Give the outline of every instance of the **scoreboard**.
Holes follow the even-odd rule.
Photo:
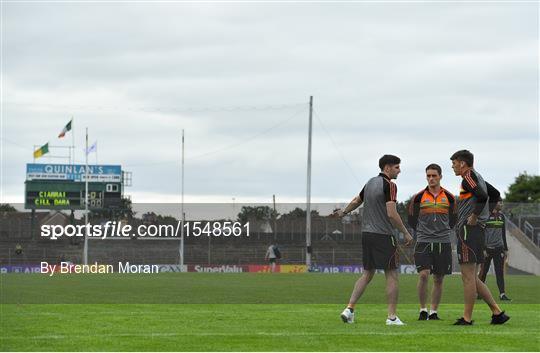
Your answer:
[[[85,182],[47,181],[26,181],[25,206],[26,209],[42,209],[65,210],[80,210],[85,209]],[[98,209],[120,207],[121,203],[121,183],[98,183],[94,182],[88,184],[88,209]]]
[[[86,197],[85,182],[73,171],[76,166],[62,165],[42,165],[32,164],[27,166],[27,177],[25,183],[25,209],[71,210],[84,210]],[[117,208],[121,207],[122,189],[122,179],[120,166],[103,166],[107,168],[94,167],[97,172],[89,173],[88,192],[88,209],[93,210],[112,208]],[[103,169],[105,173],[97,174]]]

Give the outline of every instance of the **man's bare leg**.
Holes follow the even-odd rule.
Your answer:
[[[420,309],[426,308],[428,288],[428,282],[430,273],[430,269],[426,269],[419,272],[419,276],[417,286],[418,295],[420,304]]]
[[[501,313],[501,309],[495,301],[489,289],[485,283],[477,276],[476,279],[476,286],[478,294],[488,305],[494,315],[497,315]]]
[[[389,270],[385,270],[386,282],[386,290],[388,305],[388,318],[392,320],[396,318],[396,310],[398,298],[399,291],[398,284],[398,273],[396,269]]]
[[[433,311],[437,311],[442,297],[442,290],[444,275],[434,274],[434,283],[432,291],[431,306],[431,310]]]
[[[375,270],[364,270],[363,274],[362,275],[357,281],[355,284],[354,288],[349,301],[349,306],[354,306],[357,302],[364,292],[367,286],[371,281],[375,273]]]
[[[472,316],[474,305],[477,295],[477,286],[476,282],[477,278],[477,269],[475,263],[462,263],[461,266],[462,279],[464,290],[464,310],[463,319],[469,322],[472,320]]]

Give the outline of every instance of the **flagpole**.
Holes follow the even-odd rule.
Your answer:
[[[86,228],[84,240],[83,259],[83,264],[86,265],[88,264],[88,128],[86,128],[86,138],[85,161],[85,230]]]
[[[181,227],[180,250],[179,248],[180,256],[180,267],[181,267],[180,271],[183,271],[184,265],[184,225],[185,221],[184,204],[184,129],[182,129],[182,137],[181,160],[181,218],[182,222],[181,223],[182,227]]]
[[[74,123],[74,117],[72,116],[71,122],[72,142],[72,146],[73,154],[72,159],[73,157],[72,164],[73,166],[75,163],[75,139],[74,132],[75,134]]]
[[[311,266],[312,255],[311,234],[311,175],[312,135],[312,124],[313,102],[313,96],[310,96],[309,109],[309,116],[308,139],[308,147],[307,170],[307,180],[306,203],[306,264],[309,270]]]

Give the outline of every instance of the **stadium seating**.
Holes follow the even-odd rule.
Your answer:
[[[260,231],[265,228],[257,227],[256,222],[249,236],[209,237],[205,235],[185,237],[185,264],[227,264],[232,265],[263,264],[266,251],[269,245],[273,243],[278,245],[281,251],[283,264],[305,264],[305,219],[276,220],[276,233]],[[81,263],[83,244],[82,238],[63,238],[54,240],[39,237],[39,225],[47,220],[50,214],[41,212],[36,214],[33,231],[31,218],[29,213],[12,214],[8,217],[0,217],[0,265],[34,264],[42,261],[53,262],[64,260]],[[89,262],[114,263],[121,261],[143,264],[173,264],[179,262],[179,238],[145,238],[131,239],[89,239]],[[361,239],[359,222],[347,222],[315,216],[312,223],[312,262],[316,264],[342,265],[361,264]],[[408,256],[402,258],[402,262],[412,258],[411,249],[407,249]],[[21,245],[22,254],[15,254],[16,245]],[[133,226],[140,225],[142,220],[133,220]],[[61,219],[56,221],[67,222]]]

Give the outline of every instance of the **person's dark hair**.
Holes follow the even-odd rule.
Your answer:
[[[382,171],[386,165],[393,165],[400,164],[401,162],[400,158],[396,156],[392,155],[383,155],[379,160],[379,166]]]
[[[450,160],[455,161],[453,160],[463,161],[470,167],[472,167],[474,162],[474,156],[470,151],[466,150],[460,150],[456,152],[450,157]]]
[[[429,170],[436,170],[440,176],[441,174],[442,176],[442,168],[437,164],[433,163],[429,165],[428,165],[425,170],[427,172]]]

